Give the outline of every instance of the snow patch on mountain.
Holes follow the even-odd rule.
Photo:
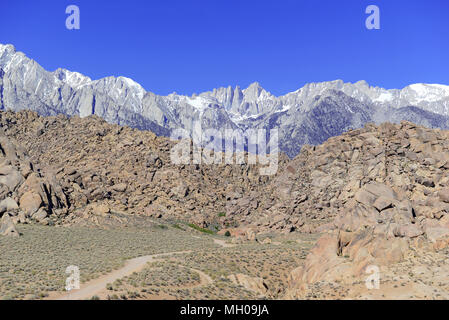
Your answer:
[[[78,89],[83,86],[91,83],[92,81],[89,77],[85,76],[80,73],[67,70],[68,69],[58,68],[54,73],[55,77],[59,80],[67,84],[73,88]]]
[[[416,103],[420,103],[424,101],[431,102],[437,101],[449,96],[449,86],[442,85],[438,84],[430,84],[416,83],[418,84],[413,84],[405,88],[411,89],[415,93],[410,100]]]
[[[134,91],[134,92],[140,100],[143,99],[144,95],[146,94],[146,90],[138,83],[131,79],[126,77],[121,76],[117,78],[123,80],[130,89]]]
[[[393,94],[390,92],[382,92],[381,94],[374,99],[372,100],[375,102],[386,103],[384,102],[392,101],[394,98]]]
[[[187,103],[192,106],[197,110],[201,112],[204,112],[208,107],[210,103],[210,101],[203,97],[197,96],[195,97],[185,97]]]

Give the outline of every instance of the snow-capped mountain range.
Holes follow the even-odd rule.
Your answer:
[[[349,129],[363,126],[367,122],[395,122],[406,120],[431,127],[449,128],[449,85],[415,83],[402,89],[386,89],[370,86],[364,81],[345,83],[341,80],[317,83],[310,83],[295,91],[282,96],[274,96],[255,82],[245,89],[238,87],[219,88],[193,96],[173,94],[162,96],[147,91],[134,81],[125,77],[110,77],[94,80],[79,73],[61,69],[51,72],[45,70],[35,61],[18,51],[11,45],[0,45],[0,109],[16,111],[28,108],[46,116],[60,114],[86,116],[96,114],[109,122],[152,131],[159,135],[169,135],[172,130],[182,128],[191,131],[195,122],[200,121],[204,128],[231,128],[235,129],[262,128],[267,129],[278,128],[280,149],[290,156],[295,156],[303,144],[318,144]]]

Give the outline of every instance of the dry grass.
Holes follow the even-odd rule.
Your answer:
[[[281,237],[275,237],[272,244],[246,243],[230,248],[211,248],[207,250],[195,250],[191,253],[174,255],[156,264],[150,264],[142,271],[120,280],[109,286],[108,299],[244,299],[257,299],[261,297],[259,293],[251,291],[230,281],[228,277],[233,274],[241,273],[253,277],[263,278],[269,289],[264,298],[273,299],[282,297],[286,286],[289,273],[295,268],[302,264],[308,251],[317,237],[296,234]],[[212,278],[213,284],[198,286],[199,277],[192,269],[203,271]]]
[[[38,299],[46,296],[48,291],[64,290],[66,276],[65,271],[68,265],[77,265],[80,270],[82,283],[100,275],[109,272],[122,266],[125,260],[139,256],[173,251],[194,250],[201,250],[215,246],[209,238],[195,238],[189,233],[171,227],[167,228],[154,227],[140,228],[103,229],[84,227],[59,228],[36,225],[19,225],[18,229],[23,235],[18,238],[12,238],[0,237],[0,299]]]

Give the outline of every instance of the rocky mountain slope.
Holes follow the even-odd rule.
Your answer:
[[[259,218],[255,215],[249,215],[250,208],[272,205],[261,197],[266,183],[270,180],[272,176],[259,176],[259,165],[235,164],[206,165],[202,164],[178,165],[171,162],[170,151],[176,142],[163,137],[157,137],[154,133],[111,124],[96,116],[84,118],[63,116],[41,117],[32,111],[10,112],[0,112],[0,125],[9,137],[17,140],[27,151],[36,167],[43,172],[51,172],[60,183],[70,205],[70,214],[64,222],[97,215],[108,216],[110,212],[147,216],[193,223],[200,227],[209,228],[214,231],[229,226],[245,225]],[[233,200],[242,205],[249,201],[251,206],[234,213],[229,205]],[[280,166],[287,161],[287,156],[280,156]]]
[[[4,134],[3,129],[0,129],[0,213],[1,217],[0,230],[0,235],[19,235],[13,224],[18,222],[25,223],[32,220],[37,221],[43,224],[48,224],[53,221],[50,217],[61,217],[67,215],[69,204],[67,198],[60,185],[52,174],[49,172],[44,173],[34,167],[30,161],[25,150],[18,145],[15,141]]]
[[[96,116],[84,118],[60,116],[50,117],[40,117],[34,112],[0,112],[0,124],[8,137],[16,140],[27,150],[31,160],[40,171],[54,175],[61,185],[71,207],[83,213],[94,211],[107,213],[111,210],[132,214],[141,214],[193,222],[202,227],[225,229],[241,226],[259,231],[321,231],[328,227],[339,213],[347,211],[347,204],[364,185],[373,182],[387,183],[391,187],[400,188],[410,200],[415,213],[429,206],[424,200],[430,191],[436,200],[440,187],[448,183],[449,156],[447,131],[429,129],[406,122],[397,125],[385,124],[378,127],[371,123],[360,129],[352,130],[333,138],[318,146],[305,145],[297,157],[290,161],[285,155],[280,154],[277,174],[270,176],[260,176],[260,165],[236,164],[201,164],[177,165],[170,160],[170,151],[177,142],[148,132],[111,124]]]
[[[249,128],[258,129],[280,129],[279,142],[281,151],[292,157],[298,154],[302,144],[319,144],[350,129],[362,127],[367,122],[381,123],[386,121],[395,122],[406,120],[429,127],[449,129],[449,86],[433,84],[414,84],[401,89],[388,90],[369,86],[366,82],[346,83],[340,80],[308,84],[296,91],[277,97],[268,92],[255,82],[243,90],[239,87],[220,88],[189,97],[174,93],[164,97],[147,91],[131,79],[123,77],[111,77],[95,80],[78,73],[62,69],[51,72],[46,71],[36,62],[10,45],[0,45],[0,108],[6,110],[33,110],[44,116],[60,114],[86,116],[95,114],[112,123],[150,130],[158,135],[169,136],[173,130],[183,128],[193,133],[196,123],[200,123],[203,129],[211,128],[245,130]]]
[[[387,123],[380,126],[369,125],[330,139],[320,146],[304,148],[299,155],[289,164],[285,173],[278,176],[273,182],[276,199],[282,199],[284,214],[293,216],[305,216],[303,229],[326,232],[308,256],[305,265],[293,271],[291,277],[290,297],[304,297],[316,283],[341,283],[350,285],[365,278],[367,268],[374,265],[391,274],[400,263],[408,261],[417,266],[417,261],[430,252],[447,250],[449,245],[449,132],[424,128],[407,122],[396,125]],[[426,263],[423,269],[442,266]],[[439,272],[448,275],[449,269],[443,267]],[[323,218],[323,223],[316,223]]]

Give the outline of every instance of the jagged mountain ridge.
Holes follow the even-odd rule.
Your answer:
[[[61,69],[51,72],[46,71],[35,61],[18,51],[11,45],[0,45],[0,109],[17,111],[25,109],[33,110],[44,116],[60,114],[85,116],[96,114],[109,122],[152,131],[159,135],[169,136],[174,129],[194,130],[194,123],[199,121],[203,128],[266,129],[279,128],[279,149],[293,158],[304,144],[320,144],[332,136],[338,135],[351,128],[359,128],[368,122],[381,123],[387,121],[396,122],[406,120],[430,127],[449,128],[449,86],[434,84],[412,84],[400,90],[371,87],[364,81],[345,83],[341,80],[308,84],[293,92],[277,97],[265,90],[256,82],[243,90],[239,87],[220,88],[190,96],[174,94],[162,96],[147,91],[134,81],[125,77],[110,77],[94,80],[79,73]]]

